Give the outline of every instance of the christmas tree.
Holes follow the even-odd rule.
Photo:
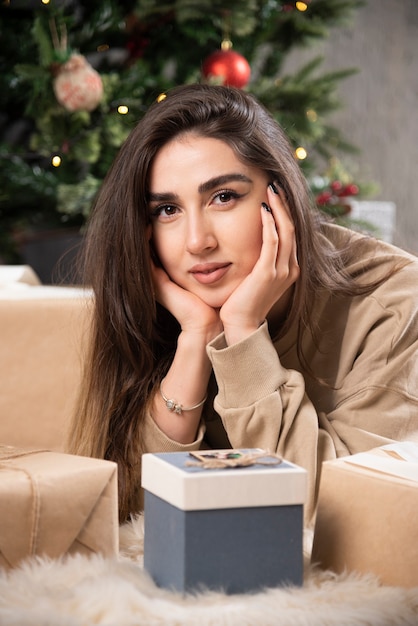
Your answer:
[[[343,67],[339,72],[321,73],[321,58],[314,58],[291,76],[282,73],[284,59],[291,50],[327,36],[329,29],[350,19],[362,0],[181,0],[162,2],[158,0],[115,1],[111,0],[92,0],[88,4],[72,0],[40,1],[10,0],[2,6],[0,14],[0,223],[0,256],[4,262],[19,262],[17,235],[19,230],[69,227],[82,228],[88,216],[92,201],[116,153],[135,123],[155,99],[175,85],[205,81],[230,84],[252,92],[273,114],[285,129],[306,172],[314,180],[313,189],[323,207],[342,213],[340,199],[358,189],[337,173],[327,189],[318,187],[318,173],[342,151],[352,148],[327,121],[327,116],[342,104],[337,97],[338,82],[357,70]]]

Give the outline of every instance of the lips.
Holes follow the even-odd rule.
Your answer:
[[[212,284],[217,282],[223,278],[228,271],[231,265],[230,263],[207,263],[203,264],[198,264],[192,267],[189,271],[195,280],[201,284]]]

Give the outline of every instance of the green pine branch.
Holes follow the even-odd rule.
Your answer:
[[[18,19],[12,10],[0,14],[0,104],[7,123],[0,130],[0,222],[6,234],[24,223],[36,228],[43,224],[84,223],[95,194],[118,150],[133,126],[160,93],[176,85],[202,81],[201,66],[208,55],[219,47],[225,36],[232,40],[234,49],[244,55],[252,65],[252,78],[246,89],[258,97],[285,128],[293,144],[307,148],[308,158],[300,164],[307,173],[318,169],[316,158],[327,161],[341,150],[354,152],[355,148],[328,121],[329,115],[343,105],[338,96],[338,85],[357,70],[351,67],[329,72],[321,71],[322,58],[317,56],[292,74],[282,72],[285,56],[294,48],[307,46],[328,36],[331,29],[352,19],[355,10],[363,4],[362,0],[310,0],[307,11],[285,10],[284,5],[294,6],[294,0],[128,0],[92,0],[88,3],[51,5],[24,19]],[[72,50],[83,54],[95,64],[103,80],[104,96],[96,110],[70,113],[57,103],[53,90],[53,80],[55,67],[66,60]],[[60,168],[51,167],[51,156],[59,154],[62,160]],[[20,125],[26,129],[21,138],[11,130]],[[130,109],[126,115],[119,115],[118,108],[122,103]],[[6,245],[2,237],[0,254]]]

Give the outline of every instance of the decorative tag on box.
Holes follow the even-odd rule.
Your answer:
[[[25,558],[36,555],[55,558],[67,553],[80,553],[87,554],[100,553],[106,556],[115,556],[118,552],[117,466],[114,462],[47,451],[31,451],[0,445],[0,567],[14,567]]]
[[[324,463],[322,471],[312,554],[312,562],[339,573],[345,570],[363,573],[369,572],[378,576],[383,584],[408,587],[418,586],[418,445],[411,442],[401,442]]]
[[[307,483],[306,470],[259,449],[144,454],[142,458],[142,485],[145,491],[144,522],[144,566],[159,586],[180,591],[193,591],[201,589],[215,589],[230,593],[241,593],[286,584],[301,585],[303,581],[303,507],[305,500]]]

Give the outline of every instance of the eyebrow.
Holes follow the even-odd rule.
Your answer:
[[[253,183],[252,179],[241,173],[230,173],[214,177],[200,184],[197,191],[201,194],[210,191],[215,188],[233,182],[240,182]],[[148,195],[148,201],[153,202],[175,202],[178,198],[177,194],[169,192],[155,193],[150,192]]]
[[[224,185],[231,182],[241,182],[252,183],[252,180],[245,175],[240,173],[232,173],[218,176],[208,180],[200,185],[198,189],[199,193],[203,193],[211,190],[216,187]]]

